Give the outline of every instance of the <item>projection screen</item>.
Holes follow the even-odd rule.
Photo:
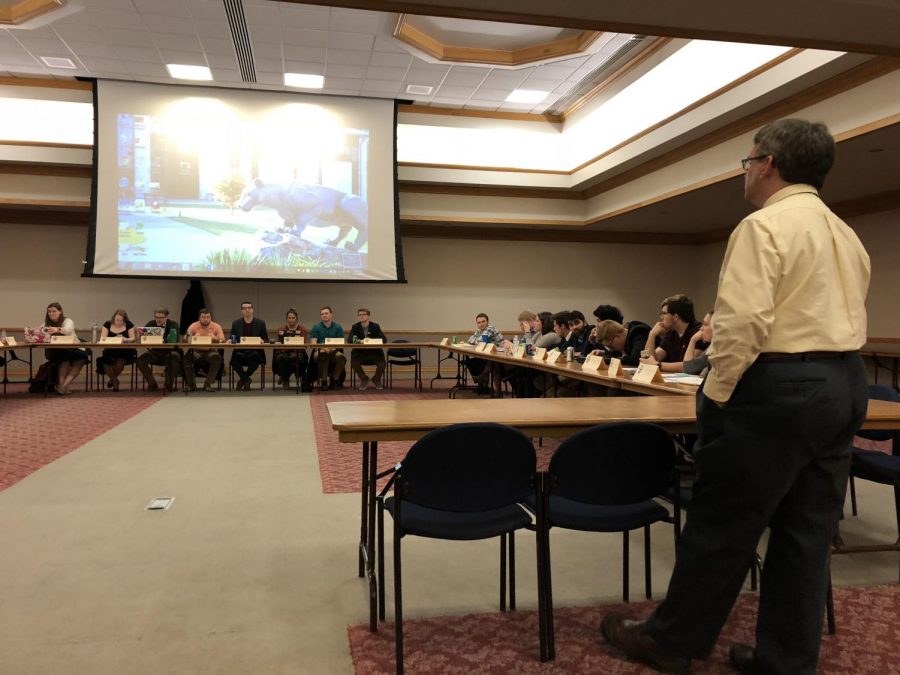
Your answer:
[[[396,111],[393,100],[102,81],[96,82],[94,216],[89,238],[85,276],[115,276],[346,281],[404,281],[397,220],[395,141]]]

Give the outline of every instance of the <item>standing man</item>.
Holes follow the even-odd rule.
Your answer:
[[[346,375],[346,358],[342,350],[331,348],[319,348],[317,358],[318,376],[320,380],[320,390],[325,391],[329,389],[341,389]],[[333,321],[333,313],[330,306],[323,306],[320,311],[321,321],[313,326],[309,333],[310,341],[320,344],[324,344],[326,338],[344,338],[344,332],[341,325]],[[329,372],[331,377],[330,384],[328,380]]]
[[[148,385],[148,391],[157,391],[159,387],[153,375],[151,365],[165,366],[164,375],[165,389],[168,393],[174,390],[174,380],[181,370],[182,366],[182,356],[180,350],[175,348],[163,349],[147,349],[137,360],[138,367]],[[167,342],[170,330],[175,330],[176,335],[180,334],[178,324],[169,318],[169,310],[165,308],[156,308],[154,312],[154,318],[146,324],[146,327],[160,327],[163,332],[163,340]]]
[[[249,391],[253,375],[259,366],[266,363],[265,349],[233,349],[230,364],[238,375],[239,379],[235,389]],[[234,321],[231,328],[231,337],[240,343],[240,337],[260,337],[265,344],[269,341],[267,328],[264,321],[254,317],[254,309],[251,301],[242,301],[241,306],[242,317]]]
[[[381,347],[375,346],[370,349],[354,348],[351,353],[351,367],[359,379],[358,389],[362,390],[366,389],[370,382],[361,365],[376,365],[376,370],[371,380],[375,389],[379,390],[383,389],[382,377],[385,367],[385,354]],[[370,321],[370,313],[368,309],[362,308],[357,310],[358,322],[352,325],[350,333],[353,342],[360,342],[369,338],[380,339],[386,343],[387,339],[379,324]]]
[[[713,350],[709,357],[710,372],[697,398],[698,440],[694,453],[697,476],[688,521],[677,549],[676,563],[666,599],[645,622],[628,621],[616,613],[605,616],[600,630],[608,642],[631,657],[672,672],[686,671],[692,658],[707,658],[742,586],[761,534],[768,526],[771,531],[762,575],[755,646],[732,645],[730,656],[739,672],[815,674],[822,631],[831,540],[842,508],[850,463],[849,443],[865,417],[867,402],[866,374],[858,350],[866,341],[865,299],[870,275],[869,258],[854,232],[825,206],[817,194],[834,160],[834,141],[824,125],[788,118],[765,126],[756,134],[751,152],[741,163],[745,173],[745,197],[761,209],[746,217],[731,235],[721,269],[713,323]]]
[[[185,391],[195,391],[195,371],[197,365],[204,365],[207,373],[203,389],[208,392],[215,392],[212,383],[217,380],[224,360],[218,350],[192,347],[184,354]],[[198,321],[191,324],[185,332],[189,342],[195,336],[209,336],[214,344],[224,343],[225,339],[222,327],[217,323],[212,321],[210,309],[202,308],[199,312]]]

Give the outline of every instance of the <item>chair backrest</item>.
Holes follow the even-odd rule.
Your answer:
[[[869,399],[897,402],[900,402],[900,397],[896,391],[891,387],[884,385],[876,385],[869,385]],[[859,430],[856,435],[865,439],[875,441],[880,441],[891,440],[894,434],[894,430]]]
[[[674,443],[668,432],[656,425],[637,422],[623,422],[600,425],[581,431],[564,441],[552,456],[548,470],[551,494],[585,503],[601,505],[617,505],[638,503],[659,495],[670,488],[676,455]]]
[[[469,512],[489,510],[520,501],[533,492],[532,479],[536,470],[536,454],[532,441],[521,432],[505,425],[489,423],[468,423],[452,425],[430,432],[413,445],[401,463],[399,483],[402,487],[401,499],[426,507],[448,511]]]
[[[417,352],[415,348],[388,348],[388,357],[404,358],[411,359],[415,357]],[[392,341],[392,344],[403,343],[407,343],[410,341],[403,339],[397,339]]]

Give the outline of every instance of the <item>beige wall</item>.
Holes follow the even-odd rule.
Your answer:
[[[726,244],[722,242],[693,248],[683,247],[527,242],[503,242],[410,238],[403,241],[408,284],[346,284],[221,281],[203,282],[208,303],[220,321],[227,322],[239,316],[239,302],[246,297],[255,303],[258,315],[274,326],[289,305],[299,309],[304,324],[315,322],[321,304],[332,304],[338,321],[347,327],[355,320],[355,309],[362,304],[373,310],[373,318],[389,329],[450,331],[470,328],[475,313],[485,311],[500,329],[512,329],[520,309],[546,310],[581,309],[587,316],[601,302],[619,305],[626,317],[653,321],[661,298],[675,292],[685,292],[695,300],[698,316],[713,305],[718,272]],[[115,308],[124,307],[136,321],[147,321],[157,303],[167,305],[177,317],[188,282],[176,280],[81,279],[80,275],[87,229],[75,227],[0,225],[0,326],[19,328],[40,322],[47,303],[57,299],[82,328],[107,319]],[[900,337],[900,320],[896,297],[900,287],[900,210],[861,217],[851,221],[871,255],[873,272],[868,302],[870,337]]]
[[[239,302],[246,297],[255,303],[258,315],[273,325],[290,305],[299,308],[303,322],[312,323],[323,303],[333,304],[337,319],[346,327],[355,320],[355,309],[362,304],[373,310],[373,318],[387,328],[448,331],[472,326],[476,312],[486,311],[499,328],[513,328],[520,309],[548,310],[581,309],[587,316],[599,302],[618,304],[628,318],[654,319],[660,299],[671,292],[697,293],[699,289],[690,248],[562,243],[494,242],[410,238],[403,242],[408,284],[349,284],[204,281],[207,302],[221,322],[239,317]],[[138,321],[147,321],[155,305],[164,303],[177,315],[187,285],[186,281],[95,279],[80,278],[87,230],[71,227],[0,225],[0,326],[17,327],[38,323],[48,302],[58,300],[81,328],[108,318],[116,307],[123,307]]]

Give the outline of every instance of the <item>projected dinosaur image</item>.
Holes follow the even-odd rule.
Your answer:
[[[367,243],[368,219],[368,204],[360,197],[320,185],[304,185],[296,183],[285,185],[266,184],[257,178],[243,195],[238,205],[245,212],[258,206],[267,207],[274,210],[283,224],[279,231],[287,237],[301,237],[308,226],[317,228],[337,226],[338,230],[335,236],[324,243],[329,246],[339,246],[343,240],[345,248],[357,252]],[[352,241],[346,239],[355,228],[357,235]]]

